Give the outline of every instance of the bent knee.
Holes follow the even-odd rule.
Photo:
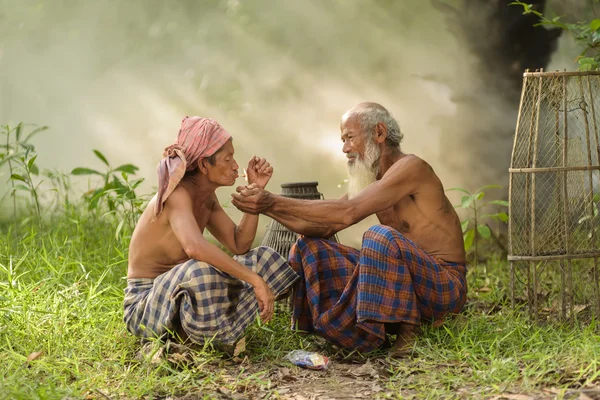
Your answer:
[[[322,243],[328,243],[331,241],[327,240],[329,239],[312,237],[300,236],[295,243],[293,247],[293,248],[302,249],[315,244]]]
[[[394,240],[403,237],[399,232],[390,226],[378,224],[370,227],[363,235],[363,242],[368,239],[379,238],[383,237],[389,240]]]

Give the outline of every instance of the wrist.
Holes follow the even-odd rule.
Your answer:
[[[248,281],[249,284],[255,288],[260,285],[264,282],[262,278],[257,274],[255,273]]]

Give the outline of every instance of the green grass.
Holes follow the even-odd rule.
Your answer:
[[[343,353],[315,338],[288,330],[289,313],[281,311],[269,325],[253,324],[246,336],[246,352],[234,360],[208,345],[187,355],[185,360],[166,357],[139,356],[140,342],[126,331],[122,319],[122,303],[127,261],[127,237],[115,237],[116,225],[76,209],[63,216],[56,216],[43,227],[32,221],[18,225],[6,223],[0,229],[0,397],[13,399],[120,399],[209,398],[234,398],[259,393],[267,398],[285,398],[282,381],[291,386],[297,378],[297,393],[308,393],[311,389],[336,379],[336,367],[358,368],[368,359],[364,355]],[[596,323],[577,327],[532,324],[523,313],[511,310],[507,305],[508,266],[502,260],[487,263],[487,278],[470,271],[470,301],[465,313],[449,321],[440,329],[427,328],[418,342],[413,359],[389,362],[377,353],[370,358],[378,367],[377,377],[368,382],[369,388],[375,380],[381,388],[376,394],[381,397],[450,398],[468,397],[485,398],[502,393],[540,393],[545,388],[568,390],[599,385],[600,338]],[[287,351],[300,348],[313,349],[332,357],[332,367],[329,373],[296,369],[283,359]],[[38,358],[28,362],[27,357],[36,352],[43,352]],[[288,368],[292,377],[276,375]],[[356,378],[357,387],[368,381]],[[160,350],[160,343],[154,343],[154,352]]]

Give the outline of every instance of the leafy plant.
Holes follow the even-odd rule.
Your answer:
[[[135,174],[139,168],[132,164],[123,164],[114,168],[110,164],[104,154],[97,150],[92,150],[97,157],[106,167],[105,173],[97,170],[83,167],[79,167],[72,170],[71,174],[76,176],[89,175],[95,175],[101,178],[101,186],[95,189],[88,191],[84,196],[88,204],[88,210],[94,210],[98,209],[104,204],[108,210],[108,214],[114,214],[120,222],[116,231],[117,238],[127,221],[132,228],[143,211],[143,206],[146,201],[145,198],[137,195],[136,190],[144,180],[143,178],[134,180],[130,180],[129,176]]]
[[[493,213],[482,214],[482,208],[494,205],[504,207],[508,207],[508,202],[504,200],[494,200],[482,202],[485,196],[485,190],[503,187],[496,185],[487,185],[472,193],[465,189],[461,188],[452,188],[447,191],[458,191],[463,193],[460,204],[454,206],[457,208],[461,208],[470,212],[469,216],[461,222],[461,226],[464,240],[465,250],[467,253],[474,247],[474,256],[475,266],[477,266],[479,243],[479,238],[486,239],[495,238],[493,233],[489,226],[485,221],[491,219],[504,223],[508,223],[508,216],[506,212],[501,211]]]
[[[9,178],[11,185],[11,189],[10,193],[13,199],[13,216],[17,219],[17,209],[16,192],[24,188],[18,189],[15,182],[22,181],[27,184],[26,191],[31,193],[31,189],[34,187],[31,179],[27,180],[17,179],[23,175],[17,174],[16,168],[19,164],[24,167],[26,174],[30,177],[38,174],[38,170],[35,164],[35,157],[28,157],[35,152],[34,146],[29,142],[35,135],[49,128],[46,126],[37,126],[21,122],[14,127],[7,125],[1,126],[0,134],[5,137],[0,144],[0,169],[4,164],[8,165],[9,173]],[[35,198],[36,207],[39,217],[39,201],[36,191]],[[29,126],[35,127],[29,132],[25,134],[25,129]]]
[[[534,5],[521,1],[514,1],[509,5],[517,5],[523,7],[523,14],[534,14],[539,18],[540,22],[534,26],[547,25],[557,27],[562,29],[572,35],[584,48],[582,52],[577,58],[580,71],[586,71],[598,69],[600,65],[600,54],[598,50],[600,47],[600,19],[595,19],[588,21],[573,23],[567,23],[562,20],[560,16],[549,18],[544,15],[539,11],[536,10]],[[599,2],[600,0],[593,0],[592,6]]]
[[[24,155],[16,159],[16,165],[15,172],[11,174],[10,179],[13,184],[12,191],[13,195],[18,191],[28,192],[31,197],[38,220],[38,222],[41,222],[41,215],[40,200],[38,191],[39,187],[43,181],[41,181],[36,184],[33,180],[33,176],[39,174],[39,170],[35,163],[38,155],[32,155],[33,151],[33,147],[26,150]]]

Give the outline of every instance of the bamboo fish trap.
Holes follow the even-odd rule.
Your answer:
[[[600,257],[600,217],[598,212],[600,196],[600,71],[578,72],[542,72],[525,72],[509,173],[509,259],[511,266],[511,294],[513,306],[524,305],[535,319],[586,322],[600,315],[599,261]]]

